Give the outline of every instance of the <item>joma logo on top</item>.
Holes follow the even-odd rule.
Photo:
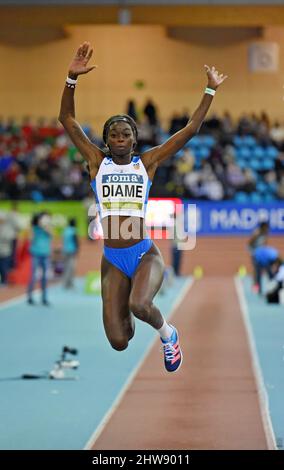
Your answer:
[[[142,175],[130,174],[109,174],[107,175],[103,175],[102,179],[102,183],[138,183],[143,184],[143,177]]]

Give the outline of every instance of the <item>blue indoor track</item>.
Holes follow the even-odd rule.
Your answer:
[[[248,309],[249,322],[251,327],[265,387],[268,396],[269,404],[269,410],[277,446],[279,450],[284,448],[284,305],[279,305],[267,304],[264,298],[256,294],[251,292],[251,280],[247,278],[243,283],[245,297]]]
[[[105,336],[102,321],[100,297],[84,294],[84,280],[78,278],[75,291],[64,290],[59,286],[49,287],[50,307],[26,305],[25,299],[0,307],[0,329],[1,361],[0,384],[1,389],[0,412],[0,449],[57,450],[83,449],[90,438],[116,399],[129,377],[143,359],[157,335],[153,328],[136,320],[136,331],[134,339],[130,341],[128,349],[119,353],[111,348]],[[59,358],[64,345],[78,349],[79,354],[70,358],[80,360],[79,370],[66,370],[66,376],[77,380],[53,380],[46,378],[22,380],[22,374],[46,375]],[[164,294],[156,296],[156,303],[166,317],[171,313],[176,300],[188,286],[191,281],[187,278],[176,279],[171,288]],[[163,367],[163,358],[161,353],[161,367]]]

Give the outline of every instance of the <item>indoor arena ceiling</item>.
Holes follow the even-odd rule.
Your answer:
[[[257,0],[258,5],[248,5],[249,1],[245,0],[246,5],[233,5],[234,0],[226,4],[218,5],[218,0],[182,2],[169,2],[154,0],[155,4],[146,0],[142,2],[138,0],[126,1],[80,1],[68,0],[69,5],[61,0],[47,1],[31,0],[27,2],[12,0],[0,0],[0,42],[11,45],[24,46],[59,39],[65,37],[67,33],[66,26],[71,25],[131,24],[136,25],[160,25],[174,29],[176,36],[183,36],[183,39],[196,37],[196,31],[186,32],[185,28],[220,28],[247,29],[233,34],[250,35],[248,28],[252,29],[251,33],[253,36],[256,28],[262,28],[266,26],[284,26],[284,8],[283,1],[271,0],[274,4]],[[203,30],[199,30],[200,38]],[[182,27],[182,32],[176,29]],[[127,14],[122,15],[122,10]]]

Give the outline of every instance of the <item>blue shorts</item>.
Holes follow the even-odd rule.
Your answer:
[[[147,238],[130,247],[122,248],[113,248],[104,246],[104,256],[111,264],[115,266],[127,276],[131,279],[142,259],[143,255],[147,253],[150,249],[153,243],[150,238]]]

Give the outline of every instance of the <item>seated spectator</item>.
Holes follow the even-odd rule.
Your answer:
[[[213,201],[222,200],[224,196],[224,192],[222,184],[220,182],[213,173],[203,182],[202,186],[202,190],[205,198],[206,198]]]
[[[276,160],[275,161],[275,169],[276,177],[278,182],[281,180],[284,175],[284,152],[280,152],[278,155]]]
[[[251,169],[248,168],[243,170],[244,180],[243,186],[242,186],[241,190],[245,191],[245,192],[249,193],[255,190],[256,186],[256,179]]]
[[[229,184],[233,189],[237,190],[242,187],[245,183],[245,177],[241,169],[238,165],[234,163],[230,163],[227,167],[226,174],[227,184]]]
[[[264,176],[264,180],[268,185],[272,185],[277,184],[277,180],[276,173],[274,170],[269,170]]]
[[[176,162],[176,171],[182,176],[187,174],[193,170],[195,159],[193,153],[188,149],[186,149],[183,153],[183,154]]]
[[[280,122],[279,121],[275,121],[275,122],[270,130],[269,134],[272,141],[276,146],[280,146],[280,145],[284,140],[284,126],[280,124]]]
[[[219,164],[220,164],[224,165],[224,161],[223,156],[224,152],[223,148],[219,145],[214,145],[216,146],[212,147],[210,154],[207,160],[207,162],[211,164],[211,165],[214,170],[214,165]]]
[[[277,195],[279,199],[284,199],[284,176],[283,176],[280,181],[278,187],[277,191]]]
[[[189,173],[184,177],[184,184],[186,189],[190,195],[190,197],[197,198],[201,197],[201,180],[200,173],[197,171],[193,171]]]

